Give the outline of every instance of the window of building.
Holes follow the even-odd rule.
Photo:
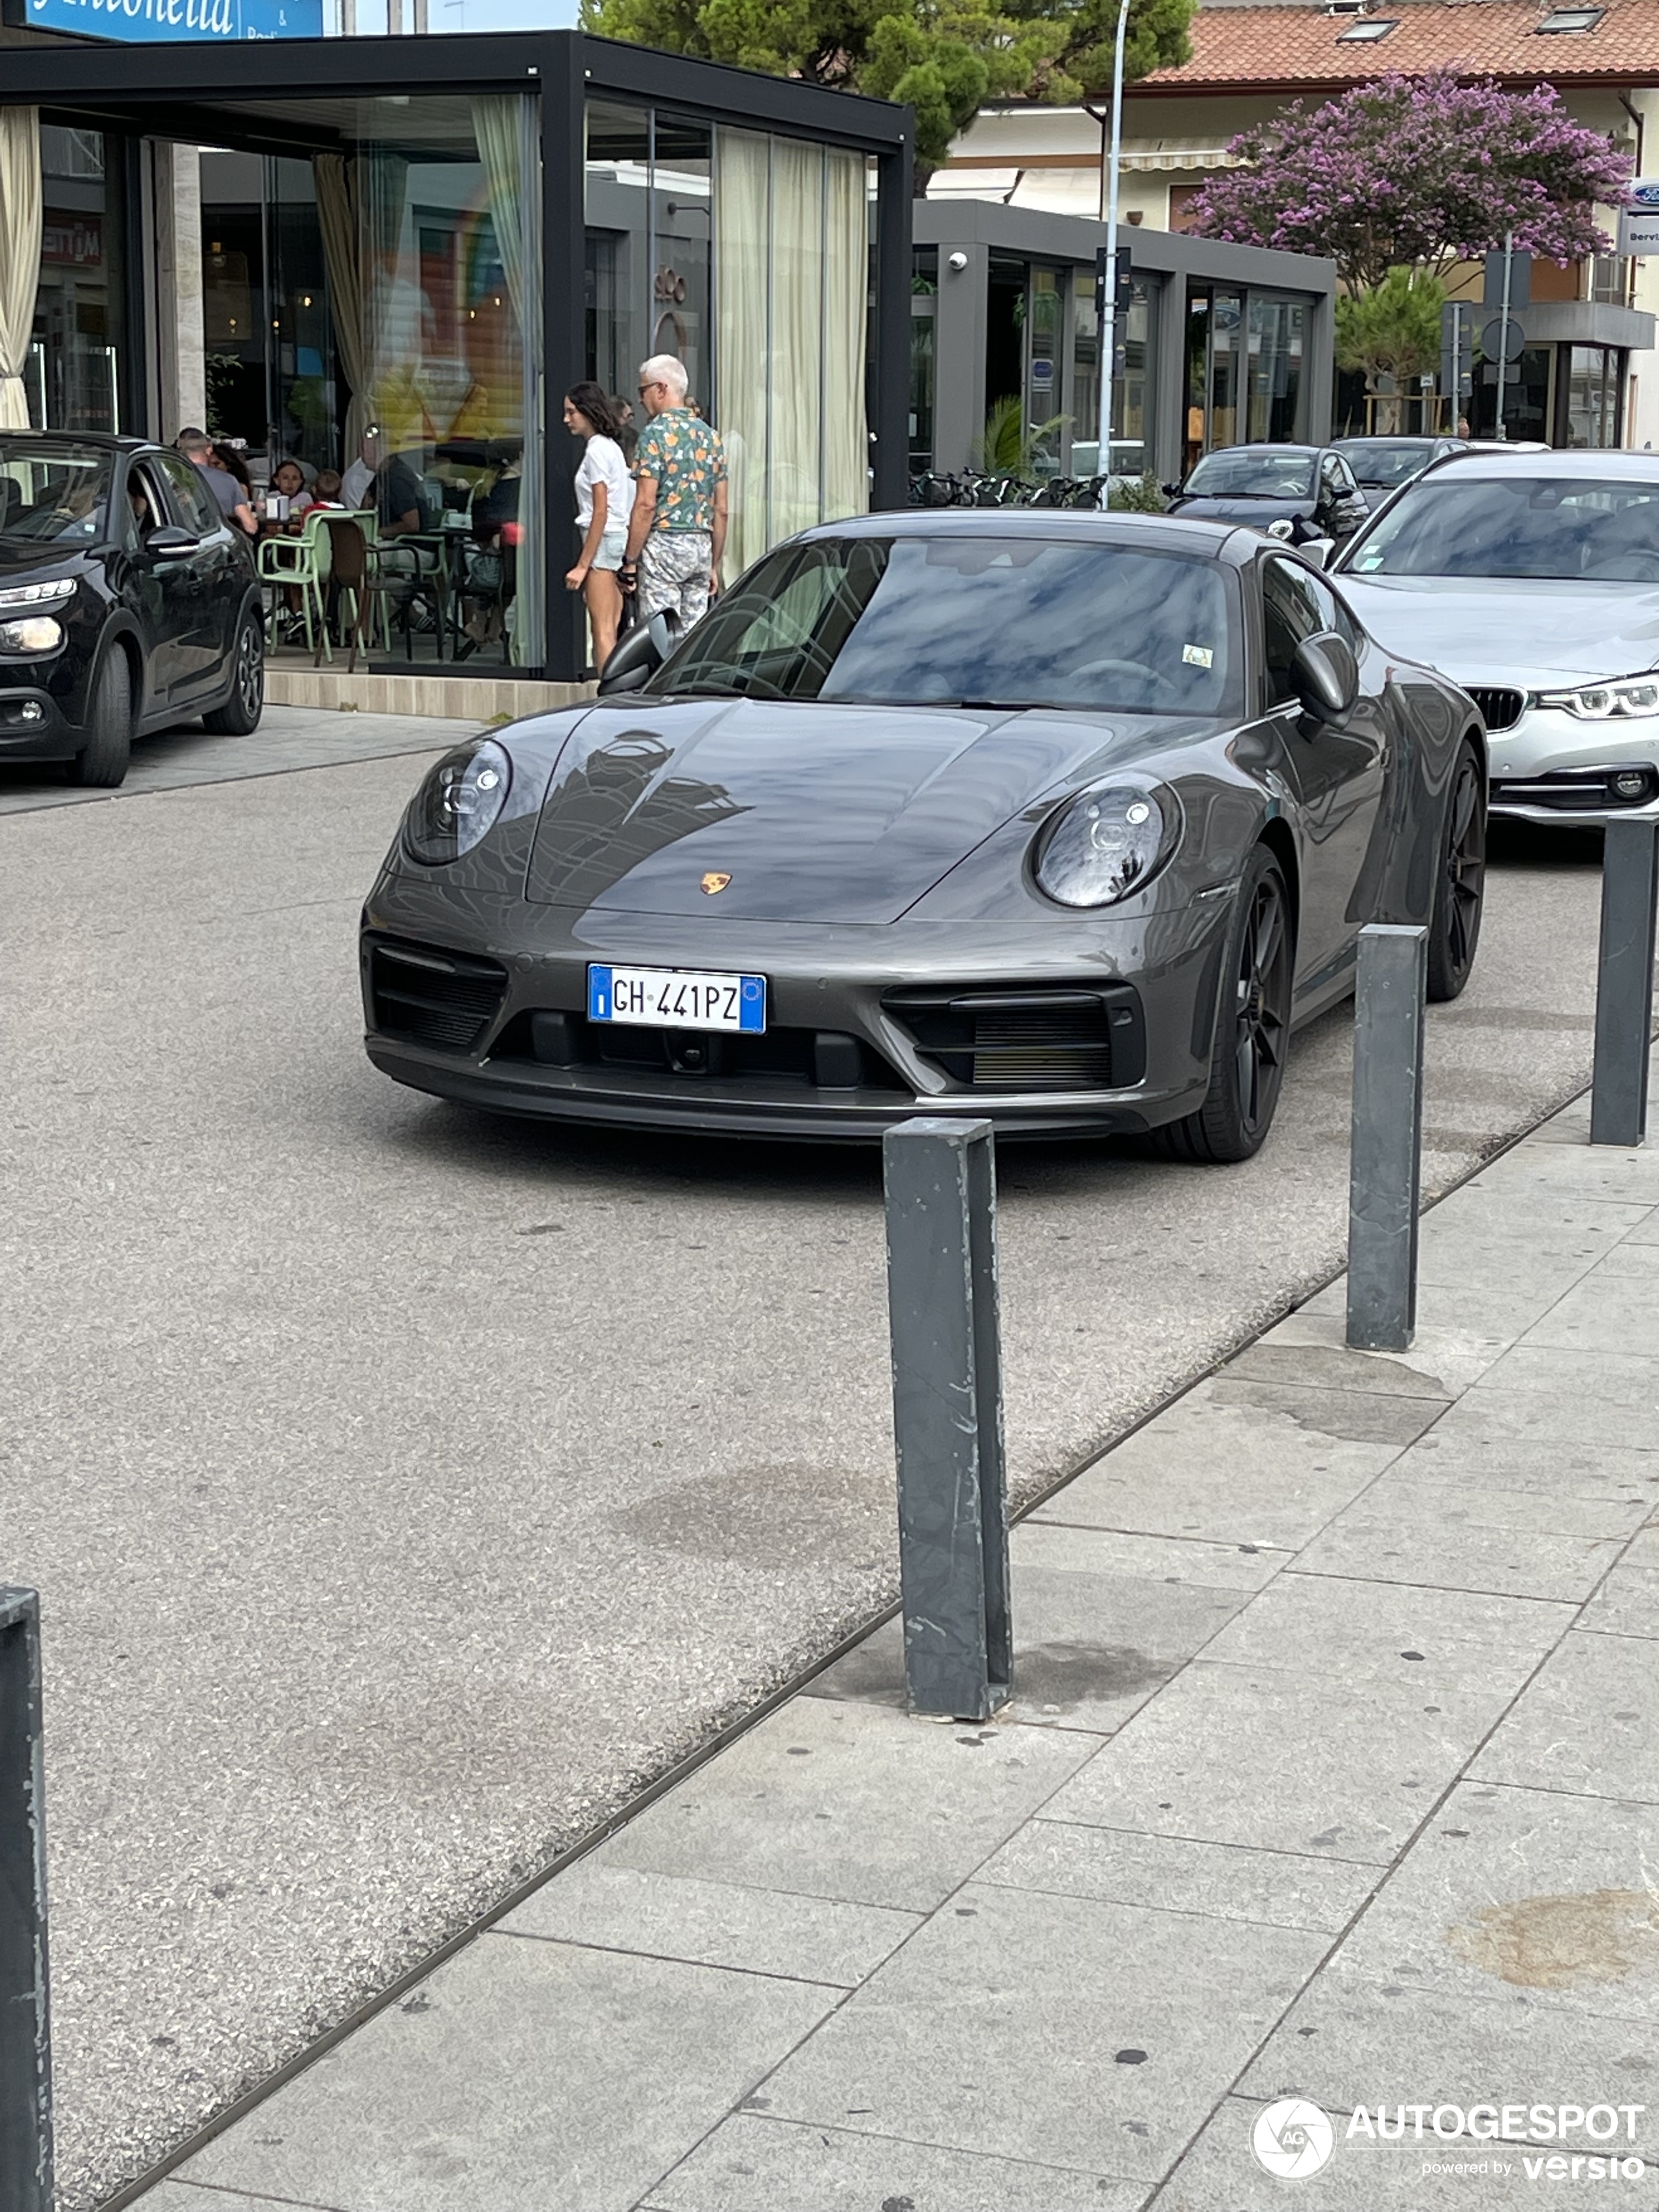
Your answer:
[[[908,418],[908,460],[912,474],[924,472],[933,468],[934,449],[933,421],[935,363],[935,318],[938,288],[939,249],[934,246],[914,248],[911,281],[910,385]]]
[[[121,365],[126,356],[122,264],[125,224],[120,154],[124,141],[100,131],[43,124],[40,131],[43,209],[41,254],[30,352],[24,375],[32,424],[40,428],[117,433],[133,427],[125,399]]]
[[[1617,349],[1575,345],[1566,349],[1565,443],[1570,447],[1605,448],[1618,446],[1620,354]]]
[[[1605,10],[1599,8],[1555,8],[1547,13],[1536,27],[1540,34],[1580,33],[1590,32],[1598,25]]]
[[[1386,38],[1398,27],[1398,19],[1370,18],[1352,22],[1338,34],[1338,42],[1376,43]]]
[[[1248,441],[1289,443],[1302,436],[1304,351],[1307,309],[1304,301],[1251,292],[1249,314]]]

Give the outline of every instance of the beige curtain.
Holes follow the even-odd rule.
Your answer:
[[[42,195],[38,109],[9,106],[0,109],[0,428],[28,428],[30,420],[22,373],[28,359],[42,244]]]
[[[526,252],[526,191],[532,173],[526,140],[530,120],[531,101],[514,94],[475,96],[470,103],[475,140],[485,178],[493,225],[508,290],[521,333],[535,331],[539,321],[539,270]]]
[[[823,520],[866,512],[869,505],[869,458],[866,413],[866,367],[869,258],[866,164],[861,155],[831,149],[826,154],[827,174],[824,272],[825,325]]]
[[[769,255],[771,142],[763,137],[722,129],[717,135],[714,194],[716,378],[714,416],[726,451],[730,518],[726,571],[732,580],[773,541],[767,502],[768,454]]]
[[[769,372],[771,428],[769,483],[774,542],[815,523],[821,518],[823,417],[824,325],[823,311],[824,175],[823,151],[817,145],[778,137],[773,146],[771,317]]]
[[[357,203],[356,164],[337,155],[317,155],[313,157],[313,177],[335,340],[351,392],[346,416],[343,462],[348,465],[357,458],[363,430],[372,418],[368,362],[365,338],[362,270],[362,234]]]

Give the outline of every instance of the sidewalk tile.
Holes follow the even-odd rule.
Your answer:
[[[1587,1534],[1628,1532],[1659,1499],[1659,1461],[1649,1451],[1564,1441],[1533,1442],[1523,1437],[1490,1437],[1474,1432],[1448,1419],[1401,1456],[1388,1472],[1387,1481],[1435,1483],[1479,1498],[1483,1512],[1489,1495],[1495,1510],[1523,1511],[1520,1500],[1532,1497],[1545,1513],[1571,1515],[1565,1519],[1518,1520],[1512,1525],[1560,1528]]]
[[[1620,1244],[1627,1246],[1646,1246],[1659,1245],[1659,1208],[1656,1208],[1628,1231]]]
[[[1586,1608],[1578,1624],[1581,1630],[1659,1639],[1659,1524],[1651,1524],[1639,1531],[1600,1591]]]
[[[1483,1179],[1461,1186],[1422,1216],[1421,1237],[1444,1242],[1461,1240],[1474,1249],[1490,1245],[1503,1248],[1512,1264],[1520,1261],[1527,1252],[1566,1258],[1595,1256],[1650,1216],[1656,1201],[1644,1195],[1631,1200],[1609,1199],[1593,1194],[1579,1194],[1543,1207],[1531,1202],[1526,1193],[1498,1188]]]
[[[1398,1851],[1501,1712],[1504,1696],[1430,1695],[1410,1683],[1340,1682],[1268,1668],[1251,1668],[1196,1660],[1042,1808],[1045,1819],[1384,1864]]]
[[[1386,1443],[1404,1449],[1432,1425],[1446,1405],[1445,1398],[1398,1395],[1389,1391],[1362,1392],[1356,1389],[1237,1379],[1230,1369],[1224,1370],[1207,1386],[1217,1406],[1287,1416],[1304,1428],[1326,1437],[1353,1442]]]
[[[1618,1554],[1623,1538],[1618,1535],[1588,1539],[1553,1531],[1524,1530],[1479,1519],[1480,1494],[1435,1512],[1441,1501],[1426,1486],[1401,1484],[1392,1469],[1358,1503],[1335,1519],[1300,1556],[1296,1565],[1304,1573],[1483,1593],[1583,1601]]]
[[[1659,1686],[1649,1644],[1641,1638],[1579,1632],[1567,1637],[1504,1720],[1471,1770],[1474,1779],[1498,1784],[1550,1788],[1601,1798],[1659,1804]]]
[[[841,2000],[836,1992],[750,1974],[488,1936],[445,1964],[409,1999],[375,2017],[189,2162],[179,2178],[356,2212],[625,2212]]]
[[[1632,1231],[1607,1253],[1594,1275],[1586,1280],[1602,1281],[1611,1278],[1645,1280],[1659,1277],[1659,1238],[1644,1240],[1640,1231]]]
[[[930,1911],[1053,1793],[1097,1747],[1089,1735],[1001,1724],[981,1729],[914,1719],[881,1707],[805,1696],[774,1715],[647,1809],[592,1855],[601,1863],[914,1911]]]
[[[605,1864],[590,1855],[547,1882],[498,1924],[501,1932],[850,1987],[860,1981],[919,1924],[920,1915],[733,1884],[687,1879]]]
[[[1475,1689],[1511,1696],[1572,1621],[1573,1607],[1568,1603],[1379,1582],[1340,1579],[1288,1569],[1210,1643],[1204,1656],[1212,1662],[1280,1668],[1352,1684],[1386,1683],[1427,1699],[1443,1691]]]
[[[1032,1552],[1064,1551],[1068,1540],[1097,1534],[1060,1528],[1031,1530],[1023,1526],[1012,1532],[1012,1607],[1015,1633],[1014,1696],[997,1718],[1000,1728],[1012,1723],[1110,1735],[1235,1615],[1249,1594],[1248,1589],[1223,1589],[1187,1580],[1077,1572],[1030,1562]],[[902,1620],[895,1616],[807,1686],[807,1696],[905,1707]],[[1247,1570],[1262,1562],[1234,1554]],[[1196,1547],[1228,1557],[1224,1547]]]
[[[1478,2104],[1632,2101],[1647,2105],[1650,2124],[1659,2112],[1659,2057],[1646,2024],[1535,2007],[1509,1996],[1474,1999],[1407,1986],[1394,1977],[1383,1981],[1351,1969],[1340,1956],[1322,1970],[1243,2074],[1238,2088],[1251,2098],[1309,2097],[1328,2112],[1347,2115],[1358,2106]]]
[[[1417,1345],[1431,1346],[1445,1339],[1456,1343],[1482,1343],[1493,1337],[1513,1342],[1547,1312],[1577,1274],[1563,1282],[1518,1284],[1513,1280],[1492,1280],[1477,1286],[1457,1281],[1437,1282],[1424,1279],[1419,1270],[1417,1338],[1413,1351],[1398,1356],[1415,1364],[1420,1360]],[[1282,1328],[1301,1322],[1336,1322],[1338,1339],[1342,1336],[1346,1309],[1346,1277],[1340,1277],[1294,1310]],[[1433,1368],[1433,1358],[1425,1352],[1421,1361]],[[1585,1269],[1595,1263],[1594,1255],[1583,1262]]]
[[[1121,1904],[1337,1933],[1370,1893],[1380,1875],[1376,1867],[1281,1851],[1263,1851],[1177,1837],[1085,1826],[1038,1817],[1021,1829],[976,1875],[976,1882],[1091,1898]]]
[[[1506,1334],[1489,1319],[1480,1332],[1419,1326],[1411,1351],[1402,1353],[1352,1351],[1346,1344],[1346,1303],[1334,1310],[1315,1313],[1304,1307],[1269,1330],[1255,1347],[1231,1364],[1228,1372],[1267,1373],[1258,1363],[1267,1356],[1287,1364],[1294,1349],[1302,1348],[1304,1357],[1322,1357],[1322,1367],[1304,1369],[1305,1380],[1330,1382],[1337,1387],[1375,1389],[1380,1376],[1393,1375],[1402,1394],[1450,1399],[1467,1387],[1526,1330],[1525,1320]]]
[[[1449,1403],[1455,1392],[1418,1352],[1395,1356],[1351,1350],[1345,1345],[1341,1325],[1330,1322],[1323,1327],[1286,1322],[1231,1360],[1222,1372],[1224,1379],[1361,1392],[1367,1395]]]
[[[1633,1408],[1650,1416],[1659,1410],[1659,1357],[1636,1355],[1607,1348],[1561,1348],[1539,1344],[1530,1335],[1504,1355],[1468,1395],[1478,1401],[1490,1395],[1546,1394],[1564,1398],[1580,1396],[1614,1419],[1623,1409]],[[1653,1434],[1653,1445],[1659,1449],[1659,1434]]]
[[[1322,1935],[975,1885],[967,1887],[789,2058],[764,2088],[781,2116],[1149,2181],[1160,2176],[1320,1959],[1328,1939]],[[1204,1978],[1225,2002],[1194,2002],[1194,1963],[1201,1957]]]
[[[1510,1388],[1506,1381],[1493,1388],[1496,1369],[1443,1414],[1437,1431],[1449,1454],[1470,1443],[1544,1443],[1633,1453],[1659,1449],[1659,1425],[1644,1407],[1611,1403],[1584,1390]],[[1516,1359],[1522,1347],[1504,1355],[1504,1362]]]
[[[1010,1533],[1017,1593],[1021,1569],[1036,1567],[1118,1579],[1143,1579],[1161,1584],[1181,1583],[1253,1594],[1295,1556],[1290,1549],[1158,1536],[1029,1520],[1019,1522]]]
[[[1395,1458],[1402,1446],[1397,1442],[1356,1442],[1334,1437],[1290,1411],[1224,1403],[1213,1382],[1202,1383],[1044,1502],[1030,1517],[1036,1525],[1049,1522],[1297,1549]],[[1321,1402],[1347,1394],[1323,1393]]]
[[[1549,2212],[1557,2203],[1581,2202],[1585,2186],[1581,2179],[1570,2199],[1543,2183],[1526,2183],[1518,2148],[1480,2142],[1381,2142],[1346,2136],[1348,2114],[1333,2113],[1335,2136],[1329,2163],[1319,2172],[1290,2181],[1264,2172],[1251,2150],[1251,2133],[1267,2100],[1230,2096],[1205,2128],[1157,2200],[1157,2212],[1283,2212],[1291,2199],[1298,2212],[1511,2212],[1522,2191],[1532,2212]],[[1451,2171],[1462,2164],[1476,2171]]]
[[[1601,1267],[1576,1284],[1526,1335],[1527,1347],[1555,1347],[1572,1352],[1652,1356],[1659,1345],[1659,1247],[1638,1245],[1627,1253],[1622,1245],[1610,1252]]]
[[[1455,1789],[1341,1946],[1341,1962],[1352,1972],[1439,1993],[1453,2002],[1499,1999],[1523,2006],[1659,2024],[1659,1899],[1650,1869],[1656,1829],[1652,1808],[1547,1792],[1467,1783]]]
[[[825,2127],[778,2120],[747,2111],[728,2119],[653,2191],[647,2212],[869,2212],[902,2205],[907,2212],[1139,2212],[1148,2196],[1144,2184]]]
[[[1468,1187],[1478,1191],[1490,1191],[1508,1201],[1560,1195],[1572,1201],[1595,1200],[1652,1205],[1659,1202],[1659,1151],[1585,1144],[1581,1146],[1516,1147],[1485,1166]]]
[[[257,2198],[168,2179],[144,2194],[139,2201],[141,2212],[338,2212],[336,2207],[304,2203],[294,2198],[276,2200],[267,2196]]]

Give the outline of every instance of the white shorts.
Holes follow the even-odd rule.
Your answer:
[[[596,570],[617,571],[621,567],[624,553],[627,534],[626,525],[605,528],[596,549],[591,566]]]

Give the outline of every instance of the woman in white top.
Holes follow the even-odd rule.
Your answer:
[[[635,489],[617,437],[621,427],[611,397],[596,383],[586,380],[566,394],[562,416],[568,428],[587,442],[575,479],[579,526],[584,535],[577,563],[566,574],[567,588],[584,593],[592,634],[596,672],[602,672],[617,641],[623,606],[619,578]]]

